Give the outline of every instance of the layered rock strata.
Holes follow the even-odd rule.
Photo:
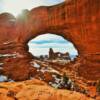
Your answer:
[[[78,71],[79,75],[89,80],[96,80],[100,79],[100,32],[100,4],[100,0],[70,0],[63,3],[57,5],[51,6],[45,7],[47,6],[39,7],[35,8],[29,11],[28,10],[24,10],[22,14],[20,16],[16,18],[12,15],[8,13],[4,13],[0,14],[0,55],[1,53],[0,60],[0,66],[4,67],[3,71],[2,72],[10,77],[11,77],[17,80],[22,80],[27,79],[28,76],[33,68],[30,64],[31,59],[33,58],[31,54],[28,52],[28,48],[27,43],[32,39],[40,34],[51,33],[63,36],[66,39],[72,42],[78,51],[80,58],[78,61],[80,62],[80,67],[79,65]],[[19,73],[23,73],[24,78],[18,79],[21,75],[22,78],[22,74],[18,75],[17,74]],[[16,73],[12,73],[15,69]],[[14,55],[12,56],[7,56],[9,55]],[[27,73],[26,75],[24,74]]]

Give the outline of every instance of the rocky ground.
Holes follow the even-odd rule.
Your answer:
[[[76,91],[72,91],[61,89],[56,89],[49,86],[45,83],[42,81],[38,81],[40,80],[32,79],[34,80],[30,80],[22,82],[14,82],[0,83],[0,100],[50,100],[48,99],[55,100],[95,100],[93,99],[92,99],[88,97],[87,97],[83,94],[75,92]],[[100,100],[99,98],[96,100]]]
[[[97,92],[97,87],[96,89],[97,82],[95,81],[88,81],[79,76],[77,72],[78,72],[78,66],[80,66],[80,62],[74,63],[76,62],[58,61],[49,60],[43,61],[34,59],[29,61],[29,60],[20,58],[22,59],[16,58],[16,56],[15,55],[11,55],[5,54],[7,55],[3,54],[5,55],[1,55],[0,59],[0,82],[7,82],[5,83],[0,83],[0,84],[4,85],[0,87],[1,92],[2,90],[3,89],[4,92],[4,89],[5,88],[1,88],[6,86],[5,85],[5,84],[8,84],[11,86],[13,86],[15,84],[19,84],[18,81],[28,80],[32,80],[32,81],[24,82],[19,82],[22,84],[30,82],[29,83],[29,85],[35,82],[33,80],[34,78],[45,82],[45,84],[48,84],[48,86],[46,86],[50,88],[51,91],[52,87],[58,90],[59,89],[63,89],[68,90],[72,93],[78,93],[85,96],[90,97],[94,99],[98,98],[99,96]],[[37,87],[38,89],[38,85],[35,84]],[[13,62],[17,62],[17,64],[15,63]],[[34,88],[35,87],[31,88],[34,89]],[[13,56],[13,61],[12,59]],[[20,99],[23,100],[25,99]],[[59,100],[61,99],[56,99]],[[20,54],[19,56],[21,56]],[[6,58],[7,56],[7,60]],[[9,86],[7,85],[7,87]],[[14,99],[16,100],[16,98]],[[29,100],[31,100],[30,98]],[[53,100],[55,100],[54,98]],[[77,98],[76,100],[78,100]],[[80,98],[79,100],[81,100]]]

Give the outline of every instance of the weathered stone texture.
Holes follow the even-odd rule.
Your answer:
[[[13,58],[12,61],[13,62],[13,59],[17,59],[19,58],[26,59],[30,59],[31,61],[31,57],[32,57],[30,53],[28,53],[28,49],[27,45],[28,41],[41,34],[43,34],[49,32],[55,34],[61,35],[62,36],[66,39],[72,42],[75,46],[79,53],[80,57],[81,66],[79,68],[79,75],[82,76],[87,79],[94,80],[100,79],[100,31],[100,0],[69,0],[69,2],[65,2],[57,5],[46,7],[39,7],[31,10],[31,11],[26,10],[17,18],[13,18],[15,17],[10,14],[6,13],[0,14],[0,54],[12,54],[12,53],[16,54],[16,58]],[[24,66],[22,65],[26,63],[25,62],[21,63],[22,64],[15,62],[10,64],[16,66],[14,65],[20,66]],[[0,62],[2,61],[5,63],[3,58]],[[21,61],[22,60],[18,61],[21,62]],[[4,58],[7,59],[9,58]],[[8,67],[9,68],[10,65]]]

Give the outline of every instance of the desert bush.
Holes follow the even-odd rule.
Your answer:
[[[100,95],[100,79],[97,84],[97,91]]]
[[[66,85],[67,83],[69,79],[69,78],[64,72],[63,76],[63,80]]]

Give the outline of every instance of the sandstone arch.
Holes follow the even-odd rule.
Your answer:
[[[14,53],[16,52],[20,54],[20,57],[19,57],[17,53],[17,57],[18,57],[22,59],[25,58],[29,60],[33,57],[26,51],[28,51],[27,42],[36,36],[40,34],[43,34],[48,32],[51,33],[58,34],[65,37],[65,38],[69,40],[74,44],[78,51],[80,56],[79,62],[81,62],[81,64],[79,68],[79,74],[85,78],[91,80],[95,80],[100,79],[100,45],[99,47],[100,41],[99,42],[100,37],[100,33],[99,35],[100,28],[99,30],[100,24],[100,0],[82,0],[84,1],[78,0],[70,0],[69,2],[65,2],[54,6],[46,7],[40,7],[33,9],[30,11],[27,10],[23,11],[22,15],[20,16],[16,19],[13,17],[12,19],[12,15],[8,14],[1,14],[0,25],[0,54],[10,53]],[[6,20],[2,20],[2,15],[3,15],[3,19],[5,19]]]

